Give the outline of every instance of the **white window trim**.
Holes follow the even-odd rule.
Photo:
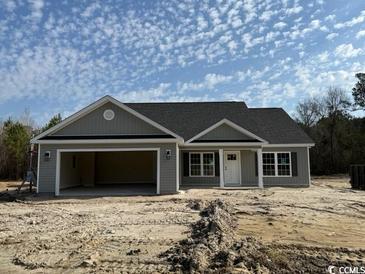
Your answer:
[[[215,153],[213,152],[189,152],[189,177],[215,177]],[[213,175],[204,175],[204,170],[203,155],[205,154],[209,154],[213,155]],[[200,165],[201,169],[200,171],[200,175],[192,175],[191,172],[191,154],[199,154],[200,156]]]
[[[292,177],[292,167],[291,156],[291,152],[289,151],[266,151],[261,153],[264,154],[269,153],[274,154],[275,164],[274,162],[275,168],[275,175],[263,175],[263,177]],[[277,154],[279,154],[280,153],[285,153],[289,154],[289,165],[290,175],[278,175],[278,161]],[[265,165],[263,164],[262,164],[263,166]]]

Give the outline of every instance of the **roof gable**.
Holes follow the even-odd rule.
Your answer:
[[[252,141],[256,140],[256,139],[238,130],[237,130],[225,123],[223,123],[195,140],[196,141],[248,141]]]
[[[56,131],[50,134],[52,136],[85,136],[118,135],[159,135],[163,134],[166,135],[166,133],[139,118],[111,102],[106,102],[106,103],[98,107],[89,113],[81,117],[75,121]],[[111,120],[107,120],[103,117],[105,110],[112,110],[114,113],[114,118]]]
[[[211,141],[225,141],[248,142],[260,142],[267,143],[267,141],[249,131],[226,119],[222,119],[222,120],[204,130],[192,138],[187,141],[187,143],[195,142],[200,141],[198,142]]]
[[[109,96],[105,96],[92,104],[86,107],[67,118],[57,125],[40,134],[31,140],[32,143],[36,143],[39,140],[47,136],[54,137],[54,136],[83,135],[106,135],[123,134],[128,135],[143,134],[152,135],[161,134],[170,135],[181,140],[182,138],[173,132],[147,117],[130,108],[117,100]],[[103,110],[111,108],[115,113],[115,119],[108,121],[103,118]],[[127,120],[127,124],[121,125],[117,125],[122,119],[124,124]],[[94,126],[96,122],[98,126]],[[109,123],[109,125],[104,125]],[[128,131],[123,131],[123,129]]]

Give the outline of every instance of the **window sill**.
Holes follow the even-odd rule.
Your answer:
[[[263,175],[264,178],[285,178],[294,177],[291,175],[276,175],[278,176],[274,175]]]
[[[200,175],[190,175],[187,177],[198,178],[202,178],[209,177],[207,178],[217,177],[214,175],[202,175],[204,176]]]

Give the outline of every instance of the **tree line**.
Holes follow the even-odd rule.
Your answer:
[[[14,180],[24,178],[26,172],[29,167],[30,149],[31,151],[30,140],[34,135],[44,131],[60,122],[61,120],[61,115],[59,114],[51,118],[49,122],[44,127],[39,129],[35,129],[35,124],[28,110],[25,110],[22,116],[18,119],[9,118],[4,122],[0,122],[0,179],[12,179]]]
[[[345,90],[335,87],[328,88],[324,95],[312,97],[304,100],[297,105],[295,119],[304,130],[315,142],[315,146],[310,150],[311,164],[311,173],[318,175],[324,175],[340,173],[348,173],[350,164],[365,164],[365,118],[354,116],[354,112],[358,111],[362,112],[362,117],[365,110],[365,73],[359,73],[355,75],[358,80],[352,90],[352,98],[348,97]]]
[[[319,175],[341,173],[347,173],[350,164],[365,164],[365,118],[357,117],[353,115],[354,110],[360,110],[365,111],[365,73],[358,73],[356,76],[358,80],[352,90],[352,94],[353,100],[347,96],[345,91],[339,88],[333,87],[328,88],[327,92],[322,96],[311,97],[299,103],[296,108],[295,120],[314,141],[315,145],[310,151],[312,173]],[[29,164],[30,146],[29,141],[34,135],[44,131],[62,121],[60,113],[51,118],[49,122],[42,128],[34,130],[35,124],[30,115],[30,113],[27,109],[20,118],[16,120],[10,118],[4,122],[0,122],[0,179],[18,179],[23,178],[27,169]]]

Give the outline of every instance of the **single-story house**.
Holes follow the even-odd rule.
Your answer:
[[[315,144],[282,108],[248,108],[244,102],[191,102],[157,103],[123,103],[109,96],[105,96],[32,139],[31,143],[38,144],[38,192],[59,195],[66,195],[77,189],[78,194],[87,193],[92,189],[94,194],[103,193],[103,189],[116,194],[119,188],[132,193],[147,191],[156,194],[176,193],[180,188],[201,187],[268,187],[272,186],[305,187],[310,185],[310,171],[309,148]]]

